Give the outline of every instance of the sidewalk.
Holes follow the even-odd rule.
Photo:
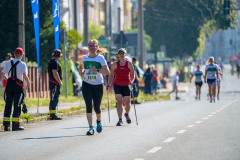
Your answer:
[[[185,82],[179,82],[178,87],[178,92],[188,92],[189,88],[188,85],[189,87],[189,83]],[[167,88],[159,88],[161,89],[157,92],[162,93],[170,93],[168,92],[172,91],[173,87],[172,88],[172,83],[170,82],[167,83]]]

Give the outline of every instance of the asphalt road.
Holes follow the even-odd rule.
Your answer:
[[[111,121],[109,124],[107,112],[103,112],[103,131],[99,134],[97,133],[93,136],[85,136],[88,129],[87,122],[85,116],[75,117],[55,122],[45,122],[38,124],[26,126],[26,130],[19,132],[0,132],[0,160],[12,159],[25,160],[40,159],[54,159],[67,160],[71,159],[90,160],[185,160],[239,160],[240,158],[240,97],[240,80],[228,73],[227,66],[222,83],[222,91],[220,96],[220,100],[215,103],[210,103],[207,99],[207,84],[202,85],[203,92],[201,101],[195,100],[195,87],[193,83],[189,85],[189,93],[180,93],[181,100],[174,100],[174,94],[171,101],[145,103],[137,106],[137,112],[139,125],[136,125],[133,106],[130,115],[133,122],[129,125],[124,121],[124,126],[119,127],[115,126],[117,121],[116,109],[111,111]]]

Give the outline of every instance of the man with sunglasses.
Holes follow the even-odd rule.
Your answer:
[[[52,59],[49,60],[48,65],[49,82],[50,96],[49,112],[50,116],[50,120],[59,120],[63,119],[61,118],[56,115],[57,111],[56,108],[58,104],[60,92],[60,87],[63,85],[62,80],[62,69],[61,65],[58,61],[62,55],[61,50],[57,49],[52,53]]]
[[[6,60],[1,63],[0,70],[2,71],[8,61],[11,60],[12,56],[12,54],[11,53],[7,53],[6,56]],[[5,88],[7,84],[7,80],[6,80],[2,78],[2,84],[4,88]]]
[[[5,101],[6,103],[4,113],[3,123],[4,127],[4,131],[10,131],[10,123],[12,119],[12,131],[16,131],[25,129],[22,127],[20,127],[20,123],[21,105],[24,95],[23,86],[24,88],[23,79],[26,82],[28,87],[30,83],[28,76],[27,67],[25,63],[21,61],[22,58],[24,53],[22,48],[19,47],[15,49],[14,53],[15,59],[12,60],[7,62],[2,72],[2,74],[3,78],[7,80],[7,83],[5,91],[6,98]],[[11,120],[12,104],[14,101],[14,109],[13,114]]]

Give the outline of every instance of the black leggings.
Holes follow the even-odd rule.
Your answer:
[[[98,85],[92,85],[87,83],[83,81],[82,88],[83,97],[85,101],[86,105],[86,109],[87,113],[92,113],[92,100],[94,104],[94,109],[96,113],[97,114],[101,113],[100,107],[103,94],[103,86],[102,84]]]

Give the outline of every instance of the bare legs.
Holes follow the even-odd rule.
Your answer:
[[[126,114],[129,114],[130,108],[130,96],[124,96],[123,98],[121,94],[116,94],[115,97],[116,95],[117,105],[117,111],[119,119],[123,119],[122,118],[123,109],[122,106],[123,101],[124,99],[125,109]]]
[[[209,95],[211,100],[215,100],[216,94],[216,83],[211,83],[213,84],[208,84],[209,88]]]

